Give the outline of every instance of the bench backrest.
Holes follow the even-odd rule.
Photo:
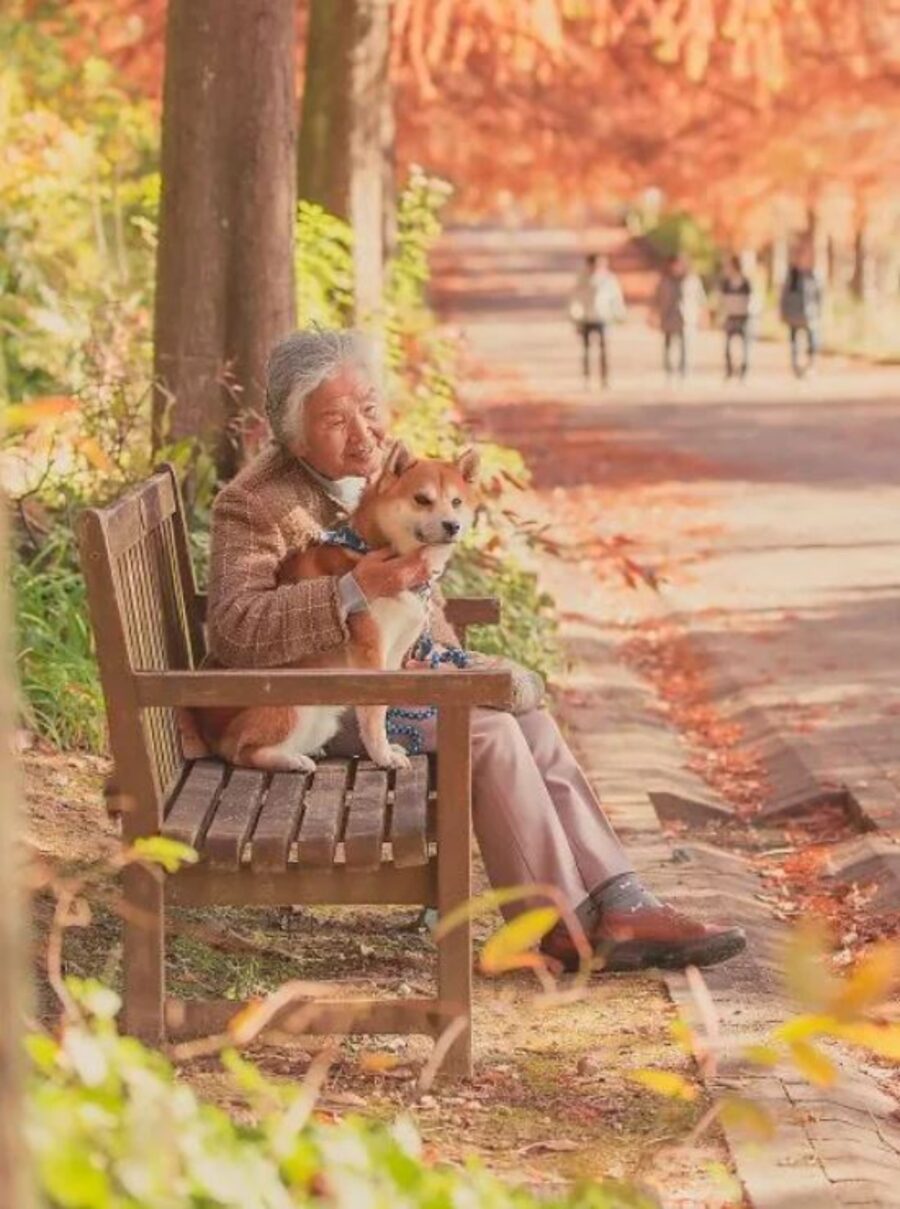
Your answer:
[[[111,744],[121,791],[137,799],[146,817],[153,800],[156,818],[144,817],[144,825],[158,821],[161,805],[179,777],[183,764],[175,711],[161,708],[138,710],[133,689],[132,672],[148,670],[189,670],[199,665],[204,655],[204,636],[180,491],[173,467],[166,466],[106,509],[89,509],[78,521],[81,556],[109,721]]]

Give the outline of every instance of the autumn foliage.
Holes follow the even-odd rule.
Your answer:
[[[695,210],[727,234],[745,234],[753,243],[770,222],[769,203],[784,195],[811,206],[838,180],[860,208],[872,208],[900,165],[900,16],[890,0],[858,4],[829,0],[394,0],[393,72],[397,87],[398,157],[401,165],[420,162],[454,181],[462,207],[472,213],[493,212],[505,194],[527,211],[564,215],[568,204],[628,195],[648,185],[661,185],[672,202]],[[118,64],[133,87],[153,96],[160,95],[166,0],[72,0],[62,18],[52,5],[52,19],[77,55],[95,47]]]

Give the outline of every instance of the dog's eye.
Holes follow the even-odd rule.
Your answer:
[[[428,496],[422,493],[417,493],[414,497],[415,502],[422,507],[426,507],[430,505],[432,501]]]
[[[462,505],[462,501],[460,497],[455,497],[451,502],[451,504],[454,509],[458,509]]]

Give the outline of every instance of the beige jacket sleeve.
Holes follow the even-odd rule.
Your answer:
[[[208,616],[208,640],[212,659],[224,666],[254,668],[289,666],[313,654],[342,646],[349,638],[336,578],[327,576],[280,587],[277,582],[278,568],[288,552],[287,542],[274,517],[264,515],[248,492],[232,489],[220,494],[213,508]],[[310,519],[310,535],[315,527]]]

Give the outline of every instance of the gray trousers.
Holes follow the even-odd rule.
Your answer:
[[[559,888],[573,907],[578,906],[592,889],[613,877],[632,871],[633,867],[591,787],[552,716],[543,708],[517,716],[489,709],[472,710],[472,794],[473,826],[491,885],[496,888],[543,882]],[[358,754],[361,750],[354,720],[346,727],[327,749],[333,755]],[[436,749],[436,724],[433,720],[417,723],[423,735],[425,751]],[[503,909],[508,918],[536,903],[523,900]]]

